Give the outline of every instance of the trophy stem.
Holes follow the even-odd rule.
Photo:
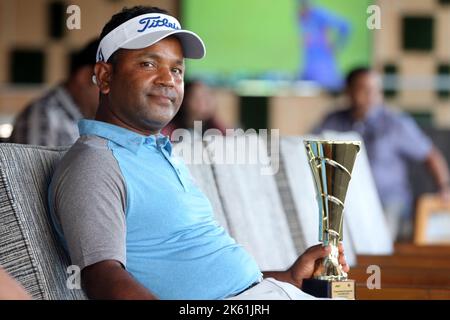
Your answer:
[[[331,251],[329,255],[323,259],[318,267],[314,276],[315,279],[333,281],[333,280],[342,281],[347,280],[347,274],[342,269],[342,267],[339,263],[339,252],[338,248],[339,240],[339,236],[329,234],[329,239],[328,243],[324,242],[324,245],[330,245]]]

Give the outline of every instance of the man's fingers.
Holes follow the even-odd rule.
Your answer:
[[[344,254],[344,247],[342,243],[343,242],[339,242],[338,247],[339,254],[342,254],[340,255]]]
[[[315,260],[326,257],[331,251],[331,246],[324,246],[320,244],[318,244],[307,249],[302,257]],[[343,247],[342,243],[338,243],[339,258],[339,262],[342,266],[347,265]]]
[[[346,260],[345,255],[341,254],[339,257],[339,259],[338,259],[340,264],[342,265],[347,264]]]
[[[342,270],[347,273],[349,272],[350,268],[348,264],[342,264]]]
[[[305,252],[306,253],[317,250],[320,248],[324,247],[323,246],[322,244],[319,244],[312,246],[308,248]]]
[[[313,261],[326,257],[331,251],[331,247],[330,245],[326,246],[320,244],[311,247],[306,250],[302,257],[304,259],[313,260]],[[348,272],[350,269],[347,263],[346,258],[344,252],[344,248],[342,243],[339,243],[338,246],[339,255],[338,260],[339,264],[341,265],[344,272]]]
[[[305,251],[303,257],[310,259],[315,260],[326,257],[331,251],[331,247],[329,246],[324,246],[320,244],[311,247]]]
[[[349,266],[346,261],[345,255],[343,253],[339,255],[339,264],[341,265],[344,272],[348,272],[350,270]]]

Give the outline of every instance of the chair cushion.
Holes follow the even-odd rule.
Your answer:
[[[288,223],[277,188],[274,176],[271,172],[270,163],[267,152],[267,147],[264,141],[256,135],[241,135],[243,136],[215,137],[214,141],[207,144],[207,148],[213,165],[213,171],[224,210],[230,230],[230,234],[252,254],[262,270],[281,270],[290,266],[298,256],[292,239]]]
[[[71,274],[66,272],[69,262],[52,229],[48,214],[47,191],[55,166],[68,148],[52,148],[13,144],[0,144],[0,263],[14,278],[18,280],[35,299],[85,299],[86,297],[82,290],[76,289],[68,289],[66,282]]]

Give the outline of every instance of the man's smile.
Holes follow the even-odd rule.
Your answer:
[[[163,95],[154,94],[153,94],[146,95],[149,97],[154,101],[160,104],[165,105],[169,105],[173,104],[174,100],[170,97]]]

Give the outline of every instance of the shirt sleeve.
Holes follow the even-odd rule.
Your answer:
[[[106,260],[116,260],[126,267],[126,221],[125,217],[126,203],[126,187],[117,162],[109,150],[99,150],[77,153],[77,145],[66,154],[54,176],[50,190],[50,206],[53,213],[55,228],[59,228],[73,264],[78,266],[82,269],[90,265]]]
[[[412,118],[406,115],[400,115],[398,125],[398,133],[399,135],[397,140],[399,143],[398,147],[403,155],[408,159],[421,162],[425,160],[431,151],[433,145],[431,141],[423,132]]]

